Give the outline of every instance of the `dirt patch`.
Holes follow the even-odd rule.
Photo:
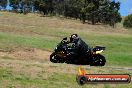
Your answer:
[[[10,52],[6,52],[0,51],[0,57],[10,57],[16,59],[38,59],[41,60],[39,59],[44,60],[49,60],[49,55],[50,57],[51,52],[42,50],[41,49],[31,48],[26,48],[24,49],[17,49]]]

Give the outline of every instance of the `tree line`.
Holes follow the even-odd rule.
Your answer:
[[[97,23],[109,24],[109,25],[114,27],[114,26],[117,22],[121,22],[121,17],[119,11],[120,7],[120,3],[113,0],[10,0],[12,5],[14,9],[17,9],[17,5],[21,2],[22,6],[26,5],[27,6],[33,6],[35,11],[38,11],[44,14],[45,15],[51,14],[54,15],[61,15],[70,18],[80,19],[83,23],[87,22],[93,24],[93,25]],[[5,1],[7,0],[3,0],[3,2]]]
[[[125,28],[132,28],[132,14],[130,14],[124,18],[123,25]]]

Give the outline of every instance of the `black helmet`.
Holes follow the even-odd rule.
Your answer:
[[[70,37],[70,42],[71,42],[79,36],[76,34],[72,34]]]

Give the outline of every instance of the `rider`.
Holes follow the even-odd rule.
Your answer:
[[[84,55],[88,50],[89,52],[90,48],[77,34],[72,34],[70,37],[70,43],[74,43],[75,45],[75,50],[74,50],[77,55],[82,55],[83,54]]]

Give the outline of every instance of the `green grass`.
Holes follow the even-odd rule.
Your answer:
[[[16,14],[5,12],[0,12],[2,14],[0,17],[0,88],[130,88],[132,85],[132,83],[128,84],[90,84],[82,86],[79,86],[76,82],[76,77],[78,66],[74,65],[64,64],[53,64],[43,57],[41,57],[45,59],[36,59],[38,58],[30,59],[32,58],[27,59],[23,57],[19,59],[18,57],[11,57],[10,52],[16,50],[15,52],[20,51],[16,49],[27,48],[35,48],[43,50],[53,51],[56,45],[60,42],[62,38],[68,36],[73,33],[77,33],[86,43],[92,47],[96,46],[97,45],[101,45],[106,47],[106,50],[102,53],[106,58],[106,62],[107,60],[106,66],[102,67],[98,67],[82,66],[85,67],[87,73],[100,74],[127,74],[125,73],[132,75],[132,71],[130,70],[122,69],[120,70],[112,68],[121,67],[124,68],[128,67],[131,68],[132,66],[132,31],[130,30],[123,29],[121,26],[118,28],[113,29],[107,26],[106,27],[99,25],[94,26],[87,24],[82,24],[77,21],[73,20],[65,19],[61,19],[54,17],[40,17],[35,15],[37,14],[27,14],[29,15]],[[28,51],[23,54],[27,53],[27,56],[30,51]]]
[[[132,38],[131,36],[125,37],[127,36],[106,36],[108,35],[101,36],[97,35],[99,36],[89,36],[89,39],[85,39],[92,42],[89,43],[91,44],[95,44],[93,45],[100,44],[106,47],[106,51],[105,49],[104,54],[106,56],[107,64],[112,65],[117,65],[128,66],[132,66],[131,61],[132,63],[132,58],[131,60],[132,54],[132,47],[131,49],[132,45]]]
[[[86,42],[88,44],[92,47],[92,46],[101,45],[106,47],[106,49],[103,54],[106,56],[107,64],[108,65],[117,65],[128,66],[132,66],[131,61],[132,63],[132,58],[131,60],[132,55],[131,50],[132,52],[132,36],[128,35],[124,36],[116,35],[117,36],[109,35],[104,35],[96,34],[98,35],[88,34],[83,34],[81,33],[80,35]],[[3,48],[5,47],[6,48],[10,46],[14,46],[27,47],[38,48],[40,49],[52,51],[57,44],[58,43],[60,42],[61,38],[62,37],[56,37],[50,38],[39,36],[35,36],[23,35],[8,33],[0,32],[0,47]],[[59,34],[54,34],[54,36],[57,36]],[[63,34],[66,32],[64,32],[63,31],[62,36],[64,36]],[[48,34],[51,35],[53,34]]]
[[[21,88],[34,88],[32,87],[39,88],[59,88],[57,87],[66,88],[98,88],[109,88],[113,87],[120,88],[128,88],[132,85],[131,83],[129,84],[90,84],[82,86],[78,85],[76,81],[76,77],[78,66],[74,66],[70,65],[69,66],[65,64],[51,64],[43,65],[47,63],[40,64],[42,63],[35,64],[35,61],[29,61],[33,63],[30,63],[26,62],[24,63],[20,60],[16,60],[15,62],[20,64],[19,65],[22,66],[23,67],[19,69],[19,66],[18,67],[18,68],[11,68],[14,62],[15,61],[7,59],[1,59],[6,62],[3,64],[7,64],[7,66],[10,62],[10,67],[2,68],[0,68],[0,84],[2,88],[16,88],[20,87]],[[95,73],[93,74],[100,73],[106,73],[106,74],[110,73],[114,74],[125,73],[123,74],[127,73],[132,74],[132,73],[127,70],[114,70],[110,68],[107,70],[105,70],[109,68],[97,67],[95,67],[87,68],[87,65],[85,68],[87,73]],[[34,73],[33,75],[30,71],[30,70],[35,67],[35,68],[37,67],[38,68],[33,71]],[[26,64],[28,63],[29,66],[27,68]],[[75,71],[75,73],[72,73],[72,71]],[[68,71],[69,72],[64,72],[64,71]],[[40,69],[42,70],[37,70]],[[20,63],[21,62],[23,63]],[[68,67],[70,68],[67,68]]]
[[[15,35],[14,34],[4,33],[1,32],[0,34],[0,38],[1,44],[6,44],[4,46],[5,48],[9,46],[21,46],[30,47],[43,49],[48,50],[52,50],[53,49],[53,45],[54,46],[57,44],[58,40],[56,39],[57,40],[52,39],[52,40],[46,38],[30,36]],[[3,45],[1,45],[1,48],[3,48]]]

